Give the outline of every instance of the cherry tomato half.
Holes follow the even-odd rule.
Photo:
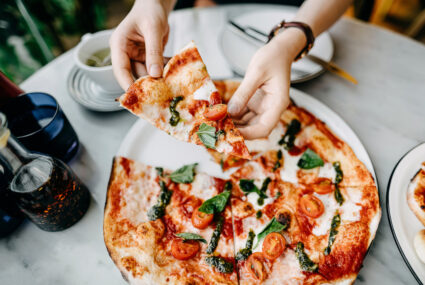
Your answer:
[[[266,258],[270,260],[274,260],[278,258],[284,251],[286,247],[286,242],[284,238],[281,234],[274,232],[267,235],[263,242],[262,250],[263,254]]]
[[[171,248],[171,252],[173,256],[174,257],[179,260],[186,260],[191,258],[194,257],[199,250],[200,248],[199,242],[194,240],[188,240],[184,241],[179,238],[177,238],[172,241]]]
[[[300,202],[300,207],[303,213],[310,217],[314,218],[318,218],[319,217],[323,214],[324,210],[324,206],[320,199],[310,194],[309,194],[302,196]]]
[[[204,117],[209,120],[216,121],[222,120],[222,119],[226,117],[227,113],[227,105],[223,104],[216,104],[218,105],[213,105],[208,107],[205,111],[204,113]]]
[[[193,226],[199,229],[205,229],[212,221],[214,217],[214,214],[210,214],[204,213],[199,211],[199,207],[193,211],[192,218],[191,217]]]
[[[256,252],[251,255],[248,258],[245,264],[247,270],[252,276],[254,278],[259,281],[264,281],[267,277],[267,271],[265,263],[265,259],[262,253],[260,252]]]
[[[321,177],[323,178],[318,178],[315,180],[315,184],[312,185],[313,190],[317,193],[320,194],[327,194],[332,192],[336,189],[335,188],[332,182],[329,178],[325,178]]]
[[[212,105],[221,104],[222,102],[222,100],[220,94],[216,91],[212,93],[211,94],[209,99],[209,103]]]

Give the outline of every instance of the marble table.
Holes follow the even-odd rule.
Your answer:
[[[383,215],[376,237],[357,280],[356,284],[416,284],[415,280],[405,264],[396,246],[390,230],[385,205],[387,184],[393,167],[402,155],[425,138],[425,46],[403,36],[354,20],[342,19],[329,30],[335,45],[334,61],[355,76],[359,80],[359,85],[353,85],[327,72],[318,78],[294,87],[312,95],[337,112],[353,129],[364,144],[373,161],[378,179]],[[65,83],[68,74],[73,65],[71,50],[38,71],[21,85],[24,90],[49,92],[56,97],[78,134],[82,145],[81,151],[70,165],[91,190],[93,200],[88,212],[82,220],[70,229],[56,233],[43,232],[27,221],[10,237],[0,240],[0,284],[62,284],[126,284],[109,257],[103,242],[102,230],[103,212],[107,182],[113,157],[126,133],[136,119],[129,112],[98,113],[87,110],[73,101],[69,95]],[[207,9],[185,10],[173,12],[170,18],[171,34],[167,50],[170,54],[190,40],[196,41],[212,76],[216,78],[232,77],[232,73],[218,47],[218,38],[226,19],[242,13],[267,7],[258,5],[238,5]]]

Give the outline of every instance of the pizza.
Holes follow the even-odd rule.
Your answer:
[[[233,155],[246,159],[251,159],[243,138],[231,119],[227,114],[227,105],[223,102],[219,93],[209,75],[196,46],[192,42],[173,57],[166,65],[161,78],[141,77],[130,86],[126,93],[119,98],[120,104],[131,112],[153,124],[157,128],[180,140],[204,146],[209,149],[213,149],[219,152]],[[233,94],[230,87],[228,92],[222,92],[223,95]]]
[[[373,176],[356,156],[351,148],[311,113],[292,102],[283,113],[279,122],[267,139],[245,141],[251,160],[210,150],[214,160],[222,164],[229,175],[227,181],[196,172],[195,166],[184,166],[174,172],[163,170],[161,176],[151,167],[123,158],[115,159],[107,196],[104,225],[105,242],[112,258],[131,284],[349,284],[353,283],[362,265],[363,260],[374,237],[381,217],[378,192]],[[161,218],[149,221],[149,213],[163,195],[158,184],[162,182],[172,193]],[[173,254],[173,242],[182,244],[197,243],[197,251],[183,261]],[[214,82],[221,95],[222,102],[228,102],[239,83],[232,81]],[[213,253],[206,252],[220,217],[226,222],[228,233],[223,229],[217,247]],[[219,197],[226,193],[226,204],[218,214],[213,210],[205,211],[205,205],[216,204],[209,201],[225,200]],[[214,215],[204,229],[196,228],[193,218],[199,214],[203,217]],[[192,173],[194,178],[178,182],[172,181],[173,173]],[[217,257],[229,270],[218,269],[211,261],[211,257]],[[199,238],[194,240],[185,240],[180,233]],[[199,242],[200,236],[206,243]]]
[[[425,162],[423,162],[421,167],[409,184],[407,192],[407,201],[409,206],[411,210],[425,227]]]
[[[104,238],[109,254],[126,279],[132,284],[237,284],[237,276],[234,264],[234,247],[231,212],[228,201],[232,186],[229,182],[200,173],[196,173],[194,164],[185,166],[173,172],[135,162],[123,157],[116,157],[114,161],[108,190],[104,221]],[[203,208],[207,213],[201,212]]]

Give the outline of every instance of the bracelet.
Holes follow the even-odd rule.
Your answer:
[[[268,36],[268,40],[267,43],[271,41],[273,37],[275,37],[282,28],[288,28],[292,27],[297,28],[303,31],[306,37],[307,42],[305,46],[297,56],[295,59],[295,62],[303,57],[310,51],[314,44],[315,38],[311,29],[310,26],[302,22],[287,22],[284,20],[281,22],[272,29]]]

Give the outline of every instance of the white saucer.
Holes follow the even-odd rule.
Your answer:
[[[238,75],[243,76],[251,59],[254,54],[263,44],[250,40],[235,33],[230,25],[226,25],[222,33],[220,45],[223,53],[230,66]],[[243,27],[250,26],[259,30],[266,34],[277,24],[284,20],[290,21],[295,15],[298,9],[290,6],[283,6],[272,10],[269,8],[262,10],[244,14],[230,20]],[[291,83],[297,83],[306,81],[316,77],[325,71],[320,65],[304,58],[292,64]],[[315,39],[314,47],[308,52],[326,61],[331,61],[334,51],[332,40],[328,32],[324,32]]]
[[[419,284],[425,284],[425,264],[421,262],[416,253],[413,244],[414,237],[418,231],[425,228],[410,209],[406,199],[408,185],[417,172],[421,168],[421,164],[425,159],[425,143],[422,143],[405,154],[400,160],[394,169],[389,182],[387,192],[387,207],[388,217],[394,239],[403,258],[407,265]]]
[[[68,76],[67,80],[67,84],[68,90],[71,96],[76,102],[93,111],[106,112],[118,111],[123,109],[116,100],[122,93],[110,93],[105,91],[95,83],[88,77],[78,68],[75,65],[71,70]]]

